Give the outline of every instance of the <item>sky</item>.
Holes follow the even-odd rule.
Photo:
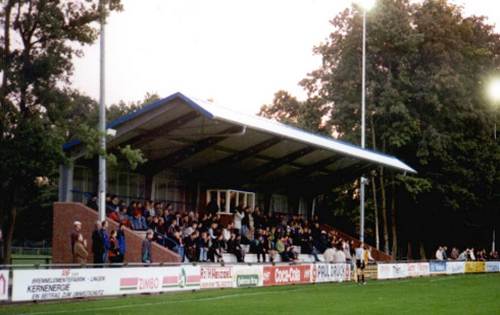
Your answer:
[[[321,64],[321,58],[312,52],[313,47],[324,41],[332,30],[329,21],[338,13],[352,4],[351,0],[134,0],[122,0],[124,11],[111,14],[106,27],[106,105],[123,100],[127,102],[141,100],[147,92],[156,93],[162,97],[178,92],[200,99],[211,99],[217,104],[245,113],[256,113],[263,104],[270,104],[276,91],[283,89],[302,99],[307,95],[297,83]],[[75,69],[72,80],[74,87],[94,98],[99,99],[99,40],[94,45],[83,47],[84,57],[75,60]],[[463,6],[466,15],[485,15],[500,33],[500,0],[454,0],[453,3]]]

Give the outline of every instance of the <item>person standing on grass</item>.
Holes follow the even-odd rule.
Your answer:
[[[366,284],[364,275],[365,263],[365,250],[363,246],[363,242],[355,249],[356,269],[357,279],[357,283],[360,284],[361,283]]]
[[[147,230],[145,239],[143,240],[141,248],[141,261],[144,263],[149,264],[153,262],[152,259],[152,247],[153,231],[151,230]]]

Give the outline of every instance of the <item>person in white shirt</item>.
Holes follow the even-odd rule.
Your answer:
[[[238,207],[234,215],[233,221],[234,225],[234,229],[238,230],[238,232],[240,232],[242,227],[242,220],[245,216],[245,215],[244,211],[240,208]]]
[[[442,247],[440,246],[437,250],[435,254],[435,258],[438,260],[444,260],[443,251]]]
[[[327,248],[323,254],[323,257],[325,262],[330,263],[334,262],[336,255],[336,249],[330,247],[328,248]]]
[[[339,245],[337,250],[335,251],[334,260],[333,262],[336,263],[346,263],[346,256],[344,252],[341,248],[341,245]]]

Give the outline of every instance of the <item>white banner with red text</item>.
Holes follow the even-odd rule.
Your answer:
[[[165,267],[112,268],[100,268],[29,270],[13,270],[13,278],[12,301],[23,301],[46,300],[87,297],[105,296],[127,294],[149,293],[200,289],[200,266],[185,265],[187,266]]]

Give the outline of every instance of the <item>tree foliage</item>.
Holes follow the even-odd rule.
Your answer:
[[[388,192],[387,201],[395,200],[395,208],[401,209],[401,222],[395,222],[399,214],[389,221],[405,232],[404,239],[410,242],[423,242],[430,248],[440,241],[463,246],[471,226],[478,228],[474,237],[485,247],[493,224],[499,224],[494,205],[500,203],[498,194],[500,155],[498,143],[494,142],[492,133],[495,117],[484,94],[486,80],[491,74],[500,71],[500,37],[483,17],[465,17],[460,8],[444,0],[415,3],[405,0],[379,0],[375,8],[367,14],[367,140],[369,147],[397,156],[418,170],[418,174],[410,176],[384,176],[380,169],[378,176],[383,176],[377,194],[394,182],[394,193]],[[318,108],[329,108],[328,115],[321,117],[325,125],[330,125],[336,137],[359,144],[360,134],[361,55],[362,12],[354,5],[336,16],[331,22],[333,30],[327,40],[313,49],[323,60],[321,67],[311,72],[301,83]],[[286,95],[287,102],[275,101],[272,106],[263,106],[263,113],[278,113],[275,118],[285,121],[291,117],[296,121],[303,119],[291,95],[280,91],[280,95]],[[454,225],[453,229],[444,228],[450,224]]]
[[[28,200],[40,190],[35,179],[39,177],[48,177],[53,185],[58,164],[64,160],[62,145],[71,131],[68,125],[81,123],[80,118],[73,116],[67,121],[69,104],[82,104],[82,97],[68,87],[73,68],[72,59],[82,55],[80,47],[94,42],[98,35],[97,22],[102,17],[105,11],[100,9],[97,1],[72,0],[62,1],[30,0],[4,0],[1,5],[0,21],[2,33],[0,37],[0,69],[2,76],[0,91],[0,154],[3,158],[0,169],[0,221],[5,238],[4,257],[8,261],[10,254],[10,248],[17,212],[23,210],[29,204]],[[121,9],[120,0],[101,1],[108,11]],[[89,101],[84,106],[91,106]]]

